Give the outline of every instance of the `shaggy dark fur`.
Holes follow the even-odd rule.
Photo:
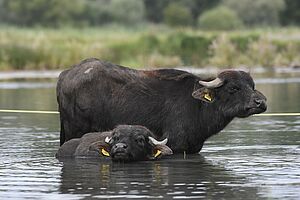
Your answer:
[[[56,155],[57,158],[74,157],[94,157],[98,158],[104,156],[109,157],[114,161],[120,161],[125,162],[147,160],[152,160],[157,158],[161,156],[170,155],[172,154],[172,150],[164,144],[154,144],[148,137],[154,137],[150,130],[145,127],[137,125],[120,125],[111,131],[87,133],[83,137],[79,138],[75,138],[68,141],[63,144],[59,149]],[[110,141],[108,142],[105,141],[106,137]]]
[[[199,84],[200,77],[184,71],[172,69],[163,69],[147,71],[131,69],[94,59],[87,59],[60,74],[57,86],[57,98],[59,106],[61,126],[60,140],[61,144],[73,138],[78,138],[88,132],[112,130],[117,124],[133,124],[145,126],[153,132],[157,138],[168,138],[168,145],[175,152],[195,153],[200,151],[206,139],[222,130],[234,117],[245,117],[266,111],[266,99],[263,94],[255,90],[254,82],[248,73],[241,71],[228,70],[221,73],[217,76],[225,83],[218,88],[207,88]],[[208,94],[212,98],[209,102],[203,98],[203,94]]]

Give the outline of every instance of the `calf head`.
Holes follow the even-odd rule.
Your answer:
[[[166,147],[167,139],[159,141],[153,138],[152,132],[146,128],[142,126],[134,125],[118,125],[112,132],[111,136],[106,137],[103,144],[103,141],[94,143],[92,148],[97,148],[102,155],[111,157],[113,161],[117,161],[126,162],[144,160],[152,160],[160,157],[166,155],[170,155],[173,153],[171,149],[167,146]]]
[[[199,81],[197,89],[195,89],[192,95],[195,98],[203,101],[210,104],[214,104],[223,115],[227,117],[247,117],[253,114],[257,114],[266,111],[267,107],[266,102],[266,97],[260,92],[255,89],[255,85],[252,78],[248,73],[241,71],[227,70],[219,74],[218,77],[213,80],[209,81]]]

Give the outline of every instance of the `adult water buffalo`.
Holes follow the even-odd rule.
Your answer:
[[[175,152],[195,153],[200,151],[206,139],[222,130],[226,125],[236,117],[245,117],[266,111],[266,97],[255,89],[255,85],[250,75],[244,71],[227,70],[222,72],[214,79],[204,80],[200,77],[184,71],[173,69],[143,70],[136,70],[90,58],[83,61],[60,74],[57,86],[57,98],[59,106],[61,126],[60,139],[61,144],[73,138],[78,138],[88,132],[105,131],[113,129],[117,124],[133,124],[145,126],[153,132],[157,139],[168,138],[168,146]]]
[[[79,138],[74,138],[64,143],[59,149],[56,155],[57,158],[76,157],[110,157],[114,161],[121,161],[125,162],[147,160],[152,160],[157,158],[161,156],[170,155],[172,154],[172,150],[167,146],[166,147],[167,139],[159,141],[153,138],[155,136],[146,127],[137,125],[119,125],[111,131],[103,132],[86,133],[83,137]]]

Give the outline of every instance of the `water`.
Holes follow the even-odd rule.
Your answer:
[[[59,145],[59,124],[58,115],[40,114],[22,114],[0,113],[0,199],[105,199],[109,198],[122,199],[126,198],[143,199],[267,199],[300,199],[300,117],[263,117],[255,116],[244,119],[236,119],[224,130],[219,134],[209,139],[199,155],[189,155],[184,159],[183,155],[176,155],[169,159],[123,164],[107,161],[76,159],[71,159],[60,161],[53,157]],[[0,82],[0,108],[13,109],[56,110],[55,81],[18,81]],[[268,96],[268,112],[300,112],[300,73],[299,76],[288,78],[260,78],[256,79],[258,89]]]

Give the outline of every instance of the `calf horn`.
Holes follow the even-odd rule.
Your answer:
[[[148,137],[151,142],[155,145],[166,145],[166,144],[168,140],[167,138],[162,141],[158,141],[152,137],[150,136]]]
[[[199,81],[199,84],[208,88],[216,88],[222,86],[224,82],[219,78],[215,78],[214,80],[210,81]]]
[[[112,138],[107,136],[105,139],[105,143],[108,143],[109,144],[111,139]]]

